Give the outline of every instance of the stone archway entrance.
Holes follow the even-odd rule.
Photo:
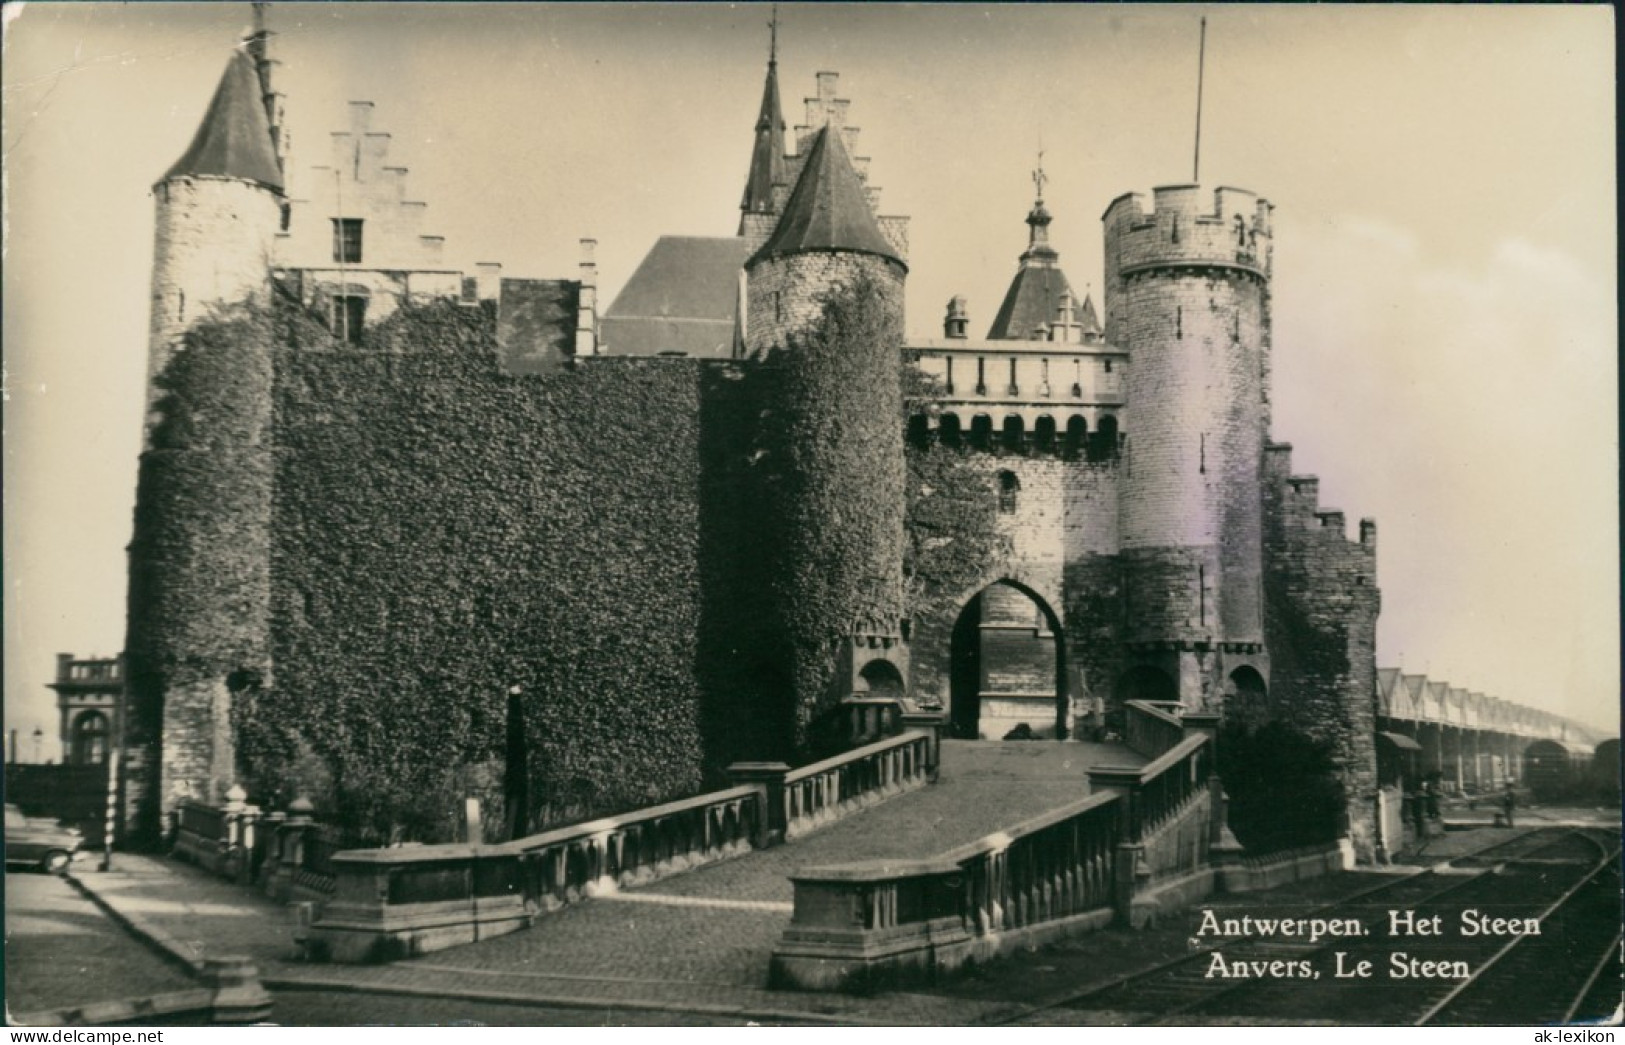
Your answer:
[[[954,627],[951,642],[950,715],[953,736],[964,739],[1002,739],[1024,725],[1033,737],[1065,739],[1068,725],[1065,637],[1054,611],[1030,589],[1008,580],[993,583],[966,603]]]

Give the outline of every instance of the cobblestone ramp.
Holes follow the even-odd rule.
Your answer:
[[[889,857],[923,858],[941,853],[1080,798],[1088,793],[1087,768],[1099,764],[1138,765],[1145,761],[1121,746],[1080,743],[1008,743],[946,742],[938,783],[893,799],[790,844],[701,869],[608,898],[597,899],[545,916],[530,930],[425,957],[420,964],[487,981],[492,986],[588,990],[588,985],[656,988],[660,993],[684,987],[755,988],[764,985],[771,951],[789,920],[793,893],[787,876],[801,868]]]

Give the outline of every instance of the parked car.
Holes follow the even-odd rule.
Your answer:
[[[50,820],[25,816],[17,806],[8,803],[4,805],[5,827],[5,861],[8,866],[16,864],[37,867],[46,872],[59,874],[65,871],[83,846],[83,837],[77,829],[63,826]]]

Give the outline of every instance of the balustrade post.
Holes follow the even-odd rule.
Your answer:
[[[1121,840],[1116,851],[1112,903],[1116,922],[1121,925],[1137,927],[1149,918],[1150,911],[1135,912],[1134,899],[1143,881],[1150,877],[1144,858],[1144,847],[1141,843],[1140,774],[1136,768],[1102,766],[1089,769],[1090,791],[1110,793],[1116,797],[1119,805]]]
[[[899,715],[902,730],[917,730],[926,736],[926,744],[924,756],[924,770],[928,780],[934,782],[937,776],[940,763],[940,741],[945,722],[945,715],[937,712],[903,712]]]
[[[754,786],[761,789],[762,811],[756,821],[752,845],[759,849],[781,844],[785,839],[789,820],[786,807],[786,775],[792,770],[788,764],[781,762],[739,762],[729,766],[725,772],[734,786]]]

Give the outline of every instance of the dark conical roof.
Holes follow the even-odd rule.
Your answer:
[[[191,176],[211,176],[237,178],[255,182],[279,192],[283,189],[282,175],[277,162],[261,92],[261,83],[252,59],[243,49],[238,49],[229,61],[208,109],[189,148],[160,180]]]
[[[848,157],[839,132],[826,127],[819,132],[807,154],[800,177],[771,236],[750,262],[773,256],[820,251],[849,251],[878,255],[903,264],[902,260],[881,232],[868,203],[866,191]]]
[[[1034,338],[1036,329],[1054,322],[1064,294],[1071,295],[1071,289],[1064,273],[1055,265],[1024,265],[1018,271],[1009,288],[987,336],[991,340],[1026,340]]]
[[[773,186],[786,181],[784,137],[786,126],[782,113],[775,62],[770,60],[759,115],[755,129],[755,139],[750,168],[740,210],[751,213],[771,213],[773,208]]]

